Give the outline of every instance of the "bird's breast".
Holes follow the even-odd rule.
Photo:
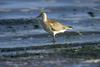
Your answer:
[[[50,27],[48,22],[42,22],[41,24],[45,31],[49,33],[52,33],[52,31]]]

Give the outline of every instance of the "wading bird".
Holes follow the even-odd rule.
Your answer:
[[[71,30],[73,28],[70,26],[66,26],[62,24],[55,20],[48,19],[48,17],[46,13],[47,12],[41,11],[39,16],[35,17],[37,18],[42,17],[42,19],[41,24],[45,31],[52,35],[53,37],[53,43],[57,42],[55,40],[55,35],[59,33],[63,33],[67,30]]]

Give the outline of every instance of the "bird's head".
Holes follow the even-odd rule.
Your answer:
[[[46,13],[43,8],[42,10],[41,8],[39,16],[35,17],[38,18],[42,19],[43,22],[47,22],[48,20],[48,18]]]
[[[43,8],[41,9],[40,10],[40,14],[35,18],[38,18],[43,17],[44,13],[46,14],[45,10]]]

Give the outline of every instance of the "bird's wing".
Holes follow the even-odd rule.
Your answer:
[[[55,20],[48,20],[49,25],[51,29],[51,30],[55,31],[64,30],[65,28],[65,26],[57,21]]]

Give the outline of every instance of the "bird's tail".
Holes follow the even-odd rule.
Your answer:
[[[70,26],[65,26],[66,31],[67,30],[71,30],[73,28]]]

